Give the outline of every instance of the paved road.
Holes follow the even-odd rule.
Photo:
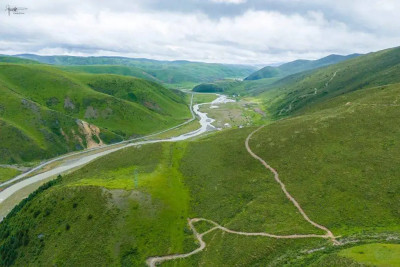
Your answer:
[[[18,176],[15,178],[7,182],[0,185],[0,187],[11,183],[10,181],[14,182],[19,181],[0,192],[0,204],[20,190],[32,184],[66,172],[75,168],[80,167],[98,158],[103,156],[128,147],[161,142],[173,142],[180,141],[195,137],[215,128],[212,124],[214,120],[208,117],[207,114],[199,111],[200,106],[207,104],[224,103],[232,101],[222,94],[217,99],[209,103],[198,104],[193,106],[193,120],[195,115],[199,117],[201,126],[199,129],[192,132],[168,139],[152,140],[138,141],[132,144],[132,140],[122,142],[117,144],[119,146],[112,148],[116,144],[107,146],[111,149],[92,154],[86,156],[87,152],[92,152],[100,149],[94,149],[67,155],[54,159],[42,164],[28,172]],[[67,159],[69,158],[73,158],[73,160],[62,162],[60,165],[53,169],[22,180],[24,178],[28,175],[54,162]],[[167,130],[169,130],[179,127],[176,126]],[[190,121],[183,123],[186,124],[190,122]]]

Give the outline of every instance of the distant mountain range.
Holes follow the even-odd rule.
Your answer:
[[[14,55],[17,57],[37,61],[42,63],[63,66],[62,69],[72,71],[83,71],[91,73],[102,73],[115,74],[139,77],[168,84],[180,84],[191,83],[191,86],[198,83],[207,82],[228,78],[244,78],[258,69],[255,66],[208,63],[185,61],[181,60],[175,61],[163,61],[141,58],[111,57],[87,57],[65,56],[42,56],[31,54]]]
[[[281,65],[276,67],[272,66],[267,66],[255,72],[248,76],[245,80],[257,80],[261,79],[268,78],[282,77],[297,73],[322,67],[334,64],[353,58],[360,56],[362,54],[353,54],[345,56],[339,55],[333,55],[335,54],[316,60],[298,60]]]

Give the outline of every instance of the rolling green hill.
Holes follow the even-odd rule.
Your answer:
[[[111,74],[135,77],[152,81],[159,82],[156,78],[142,70],[138,68],[134,67],[123,66],[105,65],[83,65],[79,66],[59,66],[59,68],[65,71],[85,73],[98,74]]]
[[[11,163],[28,161],[51,157],[63,153],[88,147],[92,147],[102,143],[109,143],[162,130],[181,123],[191,116],[182,94],[164,88],[156,83],[134,78],[112,75],[94,75],[63,72],[53,67],[41,65],[0,64],[0,91],[2,95],[0,99],[0,119],[1,127],[0,158],[2,163]]]
[[[226,78],[244,78],[256,70],[256,68],[251,66],[203,63],[199,62],[181,61],[161,61],[146,59],[141,59],[117,57],[83,57],[61,56],[42,56],[27,54],[17,56],[34,60],[48,64],[67,66],[81,65],[81,67],[69,67],[64,69],[71,69],[78,68],[79,70],[97,73],[107,73],[129,75],[142,78],[151,79],[155,79],[167,84],[175,84],[183,86],[196,84],[204,82],[209,82]],[[101,65],[97,69],[92,66],[82,67],[82,65]],[[131,67],[135,68],[128,70],[120,66]],[[102,65],[115,65],[112,67],[101,67]]]
[[[0,55],[0,62],[3,63],[7,63],[24,64],[40,64],[39,62],[32,60],[21,58],[8,56],[4,56]]]
[[[248,76],[245,80],[257,80],[266,78],[283,77],[293,74],[319,68],[337,63],[360,56],[359,54],[352,54],[347,56],[335,55],[330,55],[326,57],[316,60],[298,60],[280,65],[281,66],[275,67],[267,66],[258,71],[255,72]]]

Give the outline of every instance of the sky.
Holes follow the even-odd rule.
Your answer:
[[[398,13],[400,6],[400,0],[156,0],[30,0],[0,0],[1,11],[7,4],[29,8],[25,14],[8,16],[6,12],[0,13],[0,54],[34,53],[44,55],[111,56],[140,57],[163,60],[185,60],[240,64],[262,64],[266,65],[291,61],[297,59],[316,59],[332,54],[366,53],[400,45],[400,21]]]

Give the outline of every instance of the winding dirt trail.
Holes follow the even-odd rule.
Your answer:
[[[278,115],[282,115],[282,113],[287,113],[291,111],[293,107],[293,105],[298,99],[302,99],[307,97],[317,95],[318,91],[318,88],[314,88],[314,92],[312,93],[310,93],[296,97],[288,106],[289,107],[281,109]],[[326,89],[336,76],[338,71],[335,71],[331,78],[326,82],[324,87],[321,89]]]
[[[187,258],[204,250],[207,244],[204,242],[203,237],[207,234],[216,230],[220,230],[227,233],[246,236],[261,236],[279,239],[290,239],[313,238],[319,238],[328,239],[335,245],[341,245],[331,231],[326,227],[317,223],[310,219],[303,209],[293,196],[288,192],[284,183],[280,180],[278,172],[260,157],[251,150],[249,142],[253,135],[265,127],[266,125],[260,127],[248,135],[245,142],[245,146],[249,154],[254,158],[261,162],[266,169],[273,173],[275,181],[280,185],[282,190],[286,196],[299,211],[305,220],[315,227],[326,232],[326,235],[308,234],[278,235],[271,234],[263,232],[244,232],[232,230],[220,225],[217,223],[211,220],[203,218],[196,218],[188,219],[188,224],[194,235],[200,245],[198,248],[188,253],[151,257],[146,260],[147,266],[153,267],[164,262],[177,259]],[[207,222],[215,226],[204,233],[199,233],[194,225],[194,224],[202,221]]]
[[[290,194],[287,190],[285,184],[280,180],[278,172],[267,163],[260,157],[254,153],[251,149],[249,145],[249,142],[252,136],[259,131],[265,127],[265,125],[260,127],[251,133],[247,138],[245,143],[246,147],[247,150],[252,157],[258,160],[269,170],[274,174],[274,178],[276,182],[280,184],[282,190],[285,194],[286,196],[294,205],[299,211],[305,220],[311,224],[315,227],[320,229],[326,232],[326,235],[329,236],[334,244],[338,244],[338,243],[333,234],[329,229],[311,220],[294,197],[290,195]]]

